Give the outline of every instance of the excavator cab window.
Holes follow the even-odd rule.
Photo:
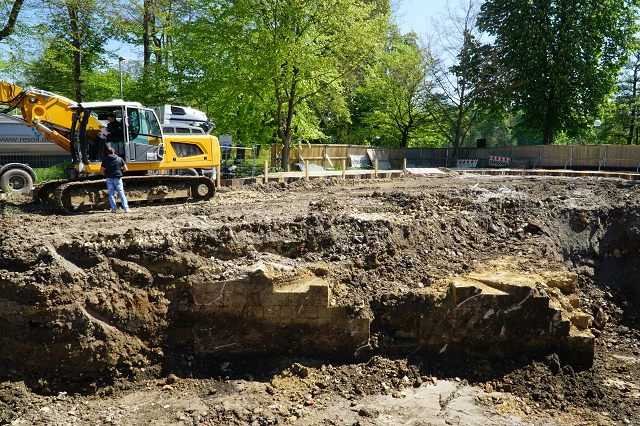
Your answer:
[[[127,108],[126,125],[130,143],[129,147],[130,161],[151,162],[161,161],[164,153],[162,143],[162,134],[159,122],[153,110],[144,108]]]

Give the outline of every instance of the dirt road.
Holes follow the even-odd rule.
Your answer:
[[[406,178],[390,181],[325,180],[221,189],[211,202],[132,208],[132,214],[88,213],[69,215],[24,199],[0,199],[0,424],[93,425],[416,425],[640,425],[640,291],[638,276],[640,244],[640,185],[630,181],[594,178],[458,176],[454,172],[440,178]],[[309,341],[304,340],[306,322],[293,327],[263,312],[251,323],[246,312],[213,316],[216,298],[199,302],[196,288],[253,285],[257,272],[288,277],[303,270],[314,288],[328,288],[329,303],[320,310],[366,325],[367,344],[345,357],[330,342],[343,340],[348,348],[350,335],[322,334],[322,326],[308,328]],[[517,315],[517,309],[534,299],[559,320],[557,330],[536,336],[503,333],[519,321],[513,317],[493,335],[477,326],[487,317],[460,319],[469,300],[475,301],[479,295],[502,296],[520,279],[535,277],[530,296],[502,311]],[[593,365],[573,361],[566,348],[582,348],[589,340],[596,345],[586,353]],[[427,320],[444,306],[448,327],[434,328]],[[472,278],[476,283],[471,297],[450,294]],[[551,285],[559,275],[572,277],[575,288],[567,289]],[[486,279],[486,270],[501,275],[508,268],[508,284]],[[306,295],[297,289],[278,300]],[[563,343],[556,348],[552,341],[563,332]],[[538,283],[550,270],[554,278]],[[258,323],[272,328],[256,329]],[[222,303],[220,309],[235,309]]]

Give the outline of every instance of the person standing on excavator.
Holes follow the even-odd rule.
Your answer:
[[[113,146],[117,155],[123,155],[123,147],[121,147],[119,143],[123,141],[123,128],[122,123],[117,120],[115,114],[111,113],[107,116],[108,122],[106,128],[105,146]]]
[[[109,200],[111,208],[111,213],[116,213],[117,209],[117,204],[115,198],[115,194],[117,191],[122,207],[125,212],[129,213],[129,206],[124,191],[122,179],[123,173],[127,171],[128,169],[123,159],[116,154],[113,147],[107,147],[106,151],[107,155],[102,162],[100,170],[106,177],[106,183],[109,194]]]
[[[109,140],[118,141],[122,140],[123,133],[122,130],[122,124],[116,118],[115,114],[110,113],[107,117],[108,121],[107,127],[106,125],[107,131],[107,139]]]

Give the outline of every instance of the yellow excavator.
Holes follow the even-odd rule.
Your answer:
[[[77,103],[60,95],[32,88],[23,89],[0,79],[0,116],[19,122],[40,131],[48,140],[70,152],[75,168],[69,171],[69,179],[48,182],[34,189],[34,200],[42,202],[52,203],[69,212],[110,209],[105,182],[99,175],[101,162],[107,147],[112,147],[126,162],[129,172],[123,179],[129,204],[137,205],[204,200],[212,198],[215,193],[214,177],[220,162],[220,147],[218,138],[209,134],[163,134],[162,127],[153,108],[147,108],[138,103],[119,100]],[[30,166],[19,163],[0,166],[0,189],[25,193],[36,178]],[[118,131],[106,132],[109,121],[115,121]],[[12,115],[11,111],[20,111],[21,116]]]

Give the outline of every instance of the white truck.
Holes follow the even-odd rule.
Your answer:
[[[180,125],[202,127],[205,131],[205,133],[210,133],[215,127],[204,112],[193,108],[173,105],[164,105],[152,107],[156,113],[161,124],[166,125],[172,124],[178,126]]]

